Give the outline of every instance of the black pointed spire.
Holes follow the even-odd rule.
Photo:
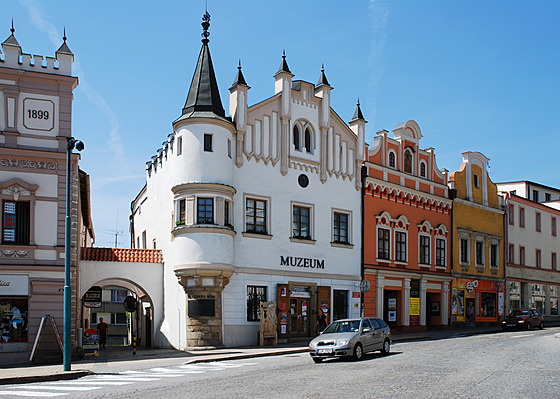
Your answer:
[[[241,85],[247,86],[247,84],[243,75],[242,70],[241,62],[239,59],[238,71],[236,75],[235,79],[232,85],[232,86]]]
[[[11,30],[11,35],[1,44],[3,44],[21,47],[20,46],[18,42],[15,37],[14,32],[15,34],[14,21],[12,17],[12,22],[10,32]]]
[[[325,72],[324,74],[325,69],[324,68],[324,64],[322,64],[321,74],[318,82],[316,86],[325,85],[330,86],[326,77]]]
[[[353,116],[352,120],[360,120],[365,121],[361,110],[360,105],[359,99],[358,98],[357,106],[356,110]]]
[[[67,37],[66,38],[65,26],[63,32],[63,43],[57,51],[57,53],[60,53],[69,54],[73,55],[72,51],[71,51],[66,43]]]
[[[286,61],[285,49],[284,51],[283,49],[282,61],[279,69],[277,73],[286,72],[291,74],[291,72]]]
[[[206,11],[202,19],[203,34],[202,32],[202,46],[185,105],[182,111],[183,117],[189,117],[193,116],[225,118],[225,112],[221,102],[218,86],[213,67],[208,45],[210,33],[208,31],[210,24],[210,14]],[[201,112],[202,114],[194,115]]]

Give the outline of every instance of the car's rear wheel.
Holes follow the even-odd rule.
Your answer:
[[[525,324],[525,328],[526,330],[530,330],[531,329],[531,325],[530,322],[526,322]]]
[[[312,357],[312,358],[315,363],[319,363],[322,362],[322,359],[317,357]]]
[[[391,347],[390,340],[386,338],[383,344],[383,348],[381,349],[381,353],[385,355],[389,354],[390,352],[390,345]]]
[[[539,325],[539,329],[542,330],[544,329],[544,322],[541,322]]]
[[[357,343],[354,348],[353,356],[354,360],[361,360],[363,357],[363,349],[361,344],[359,343]]]

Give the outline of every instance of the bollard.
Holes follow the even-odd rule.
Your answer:
[[[134,334],[133,339],[133,355],[136,355],[136,337]]]

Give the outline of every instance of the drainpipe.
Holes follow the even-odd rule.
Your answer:
[[[449,188],[448,193],[449,198],[452,200],[451,205],[451,211],[450,209],[451,216],[450,220],[451,224],[451,232],[450,247],[451,261],[450,259],[451,271],[451,278],[452,276],[451,285],[451,298],[453,298],[454,280],[454,262],[455,258],[454,257],[454,237],[456,236],[455,232],[454,219],[454,215],[453,208],[454,200],[457,196],[457,190]],[[453,317],[452,310],[453,312],[452,305],[452,300],[451,305],[449,311],[450,316],[448,320],[448,324],[452,326],[452,315]]]
[[[504,275],[503,279],[504,289],[504,317],[508,313],[506,308],[508,301],[509,293],[509,289],[506,289],[507,285],[507,264],[510,263],[509,254],[509,239],[508,235],[509,213],[509,200],[511,196],[511,192],[504,192],[505,202],[505,209],[503,222],[504,226]]]
[[[361,193],[361,281],[365,281],[365,269],[364,265],[365,257],[364,250],[365,252],[365,240],[364,236],[365,228],[364,226],[365,222],[365,195],[366,189],[367,167],[364,165],[362,165],[361,170],[361,178],[362,182]],[[361,286],[360,288],[360,302],[361,316],[364,317],[364,307],[365,303],[364,298],[364,293],[361,292]]]

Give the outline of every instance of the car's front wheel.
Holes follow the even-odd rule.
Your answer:
[[[386,338],[383,344],[383,348],[381,349],[381,353],[385,355],[389,354],[390,350],[390,340]]]
[[[322,359],[317,357],[312,357],[312,358],[315,363],[319,363],[322,362]]]
[[[354,348],[353,356],[354,360],[361,360],[363,357],[363,349],[361,344],[359,343],[357,343]]]

